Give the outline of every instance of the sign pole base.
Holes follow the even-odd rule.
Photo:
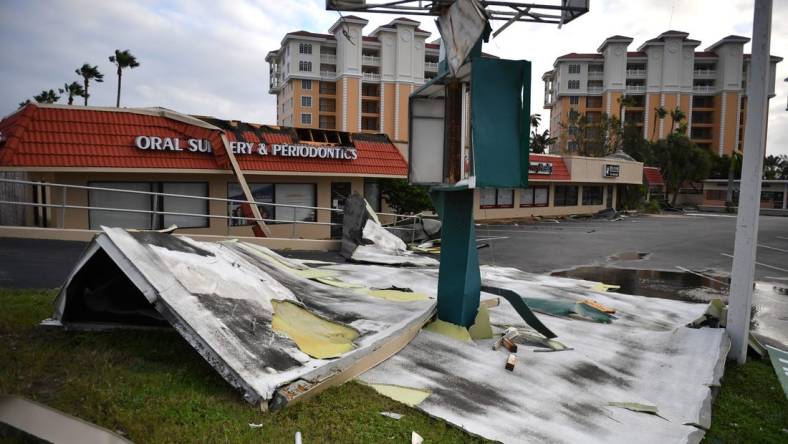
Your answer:
[[[474,211],[474,189],[433,189],[430,194],[442,221],[441,234],[441,246],[438,291],[437,316],[441,320],[469,328],[473,324],[479,308],[481,278],[475,239]]]

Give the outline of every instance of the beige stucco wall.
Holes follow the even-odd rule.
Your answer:
[[[236,181],[233,175],[225,174],[199,174],[153,173],[142,174],[130,173],[105,173],[95,172],[85,173],[63,172],[31,173],[31,178],[49,182],[85,186],[94,181],[109,182],[208,182],[209,197],[226,198],[228,184]],[[281,176],[250,174],[246,173],[246,180],[250,183],[316,183],[316,206],[326,208],[331,207],[331,182],[350,182],[352,191],[363,195],[363,177]],[[197,234],[227,236],[254,236],[251,226],[228,227],[228,219],[210,218],[208,228],[199,228],[183,229],[177,231],[182,234]],[[326,239],[330,238],[330,225],[295,224],[295,238]],[[66,209],[64,221],[66,229],[89,229],[88,210],[78,209]],[[69,189],[66,194],[67,205],[88,206],[88,190]],[[272,236],[285,238],[293,236],[293,224],[269,224]],[[227,216],[227,203],[220,201],[209,201],[209,211],[210,215]],[[49,227],[61,227],[61,209],[52,208]],[[49,202],[58,206],[62,201],[62,190],[54,187],[50,192]],[[330,210],[317,210],[317,222],[330,222]]]
[[[639,162],[634,162],[608,158],[594,158],[575,156],[563,156],[564,162],[569,170],[572,181],[580,183],[587,182],[603,184],[609,183],[618,184],[642,184],[643,164]],[[603,169],[605,164],[614,164],[620,166],[620,173],[619,177],[613,178],[607,178],[603,177]]]
[[[533,186],[549,185],[548,207],[520,207],[520,189],[514,189],[514,195],[513,208],[479,208],[479,191],[474,192],[474,217],[476,221],[524,218],[538,216],[544,217],[563,216],[573,214],[591,214],[607,208],[607,199],[608,187],[613,187],[613,202],[617,202],[617,186],[613,183],[603,186],[603,203],[599,205],[582,205],[583,185],[592,186],[598,186],[603,185],[598,183],[584,184],[573,182],[563,182],[553,183],[532,181]],[[579,185],[578,200],[579,205],[554,207],[554,203],[555,185]]]

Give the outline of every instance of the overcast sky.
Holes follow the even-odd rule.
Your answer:
[[[13,112],[19,103],[44,89],[57,88],[78,78],[73,71],[86,62],[97,65],[106,76],[103,84],[91,84],[90,105],[113,106],[115,101],[116,75],[108,58],[115,49],[130,49],[142,66],[124,72],[121,106],[162,106],[181,112],[263,123],[275,123],[275,98],[268,94],[268,66],[264,59],[267,52],[278,48],[284,33],[301,29],[324,33],[339,16],[324,9],[325,0],[206,0],[72,1],[4,0],[0,2],[0,116]],[[542,109],[543,93],[542,73],[550,69],[556,57],[569,52],[594,52],[605,38],[616,33],[634,38],[630,51],[669,28],[689,32],[690,37],[701,41],[701,50],[731,33],[751,37],[753,1],[735,0],[592,0],[590,12],[561,29],[551,25],[515,24],[485,46],[483,51],[507,58],[525,59],[533,62],[532,112],[542,112],[547,122],[547,111]],[[788,154],[788,114],[786,108],[788,61],[777,64],[777,97],[770,102],[768,154]],[[784,57],[788,56],[788,0],[775,0],[774,4],[771,53]],[[371,21],[364,33],[394,18],[388,15],[360,14]],[[422,21],[422,27],[438,36],[432,18],[411,17]]]

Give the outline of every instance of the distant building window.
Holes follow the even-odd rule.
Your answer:
[[[311,113],[302,113],[301,116],[301,124],[307,125],[311,125],[312,121],[312,117]]]
[[[576,141],[569,141],[567,144],[567,148],[569,152],[576,152],[578,148],[578,145]]]
[[[580,81],[578,80],[569,80],[568,83],[568,89],[579,89],[580,83]]]
[[[513,208],[514,198],[514,189],[510,188],[496,189],[483,188],[485,189],[480,189],[480,208],[486,209],[489,208]]]
[[[578,202],[578,186],[564,185],[556,185],[554,193],[554,206],[558,207],[561,206],[577,206]]]
[[[573,105],[578,105],[579,103],[579,96],[571,96],[569,97],[570,101],[570,104]]]
[[[304,54],[312,54],[312,44],[306,43],[300,43],[299,46],[299,53]]]
[[[304,90],[311,90],[312,86],[312,82],[311,80],[303,79],[301,81],[301,88]]]
[[[578,132],[578,127],[576,126],[570,126],[568,129],[568,134],[571,136],[576,136]]]
[[[301,106],[306,108],[310,108],[312,105],[312,97],[310,96],[302,96],[301,99]]]
[[[569,113],[569,119],[570,121],[574,121],[579,118],[579,112],[576,110],[572,109]]]
[[[603,186],[583,186],[582,205],[603,205]]]
[[[578,64],[569,64],[568,67],[569,74],[579,74],[580,72],[580,65]]]
[[[544,207],[548,206],[549,186],[531,186],[521,190],[520,195],[520,207]]]
[[[311,72],[312,70],[312,62],[308,61],[299,61],[299,71],[306,72]]]

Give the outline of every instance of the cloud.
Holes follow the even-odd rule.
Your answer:
[[[107,59],[115,49],[130,49],[143,64],[138,68],[124,72],[122,106],[162,106],[183,112],[267,123],[276,122],[275,96],[268,94],[268,66],[264,59],[267,52],[278,48],[284,33],[300,29],[324,33],[338,17],[338,12],[325,10],[325,0],[236,0],[232,1],[146,0],[132,2],[75,0],[68,2],[7,0],[0,3],[0,76],[4,87],[0,92],[0,115],[12,112],[19,102],[45,89],[55,89],[67,81],[77,80],[74,70],[84,62],[98,65],[105,75],[105,83],[91,86],[91,105],[114,105],[116,79],[113,66]],[[558,30],[556,26],[525,23],[513,25],[484,47],[484,51],[504,57],[533,61],[532,112],[549,113],[542,109],[543,95],[542,73],[550,69],[556,57],[569,52],[593,52],[606,37],[617,33],[635,38],[632,48],[668,29],[683,30],[702,42],[701,49],[730,34],[750,36],[752,27],[752,0],[716,1],[615,0],[591,3],[591,12]],[[788,88],[788,61],[778,64],[776,98],[770,103],[768,154],[788,153],[788,112],[784,111]],[[788,56],[788,27],[779,26],[788,19],[788,1],[775,1],[771,48],[774,55]],[[371,21],[364,30],[368,32],[394,18],[384,14],[359,14]],[[422,22],[422,28],[438,36],[432,17],[410,17]]]

